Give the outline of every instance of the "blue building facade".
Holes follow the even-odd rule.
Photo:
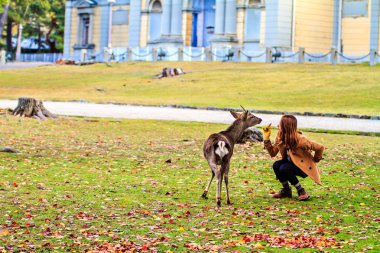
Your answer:
[[[82,49],[86,49],[90,54],[103,57],[104,49],[111,48],[177,48],[181,47],[198,48],[240,48],[247,51],[258,51],[269,47],[292,51],[297,51],[301,46],[311,53],[324,52],[336,48],[338,52],[353,55],[359,55],[367,53],[371,50],[378,50],[379,38],[379,0],[70,0],[66,1],[65,42],[64,51],[65,57],[77,57]]]

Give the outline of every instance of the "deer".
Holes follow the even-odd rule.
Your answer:
[[[216,203],[219,208],[221,205],[221,194],[222,182],[224,178],[226,189],[226,194],[227,204],[231,206],[228,187],[228,175],[230,167],[230,160],[233,154],[234,146],[242,137],[244,130],[250,127],[261,123],[262,119],[252,114],[241,106],[244,112],[229,111],[235,119],[233,123],[224,131],[211,134],[205,142],[203,149],[204,156],[207,161],[212,173],[211,178],[201,197],[205,199],[208,199],[207,195],[211,184],[215,176],[217,181],[216,198]],[[219,165],[221,169],[217,169]]]

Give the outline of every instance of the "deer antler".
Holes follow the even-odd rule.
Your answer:
[[[244,112],[247,112],[247,110],[241,105],[240,105]]]

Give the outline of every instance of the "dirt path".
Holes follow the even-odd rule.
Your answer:
[[[225,111],[198,110],[194,109],[185,109],[162,107],[140,106],[104,104],[72,102],[48,102],[44,102],[47,109],[58,115],[73,116],[104,117],[138,119],[174,120],[183,121],[192,121],[218,123],[231,123],[233,119],[229,112]],[[380,132],[380,120],[372,120],[344,118],[321,117],[297,116],[299,128],[310,128],[330,130],[346,130],[368,132]],[[263,119],[262,126],[270,123],[277,125],[282,115],[262,114],[255,114]],[[15,108],[17,104],[17,100],[0,100],[0,108]]]
[[[54,63],[42,62],[11,62],[13,63],[0,64],[0,70],[12,69],[16,69],[31,68],[42,66],[52,65]]]

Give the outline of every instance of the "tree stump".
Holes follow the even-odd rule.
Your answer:
[[[27,117],[31,117],[39,119],[44,120],[47,118],[56,118],[57,116],[53,114],[45,108],[42,101],[41,100],[37,100],[33,98],[19,98],[18,100],[18,104],[13,113],[14,116]]]

